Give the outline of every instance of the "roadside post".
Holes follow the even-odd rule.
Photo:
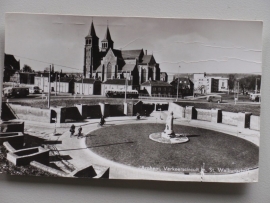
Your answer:
[[[55,121],[55,126],[53,135],[55,136],[56,134],[56,129],[57,117],[51,119]]]

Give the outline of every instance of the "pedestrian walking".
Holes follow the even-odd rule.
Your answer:
[[[75,132],[75,127],[73,123],[72,126],[70,128],[70,134],[71,132],[70,137],[72,137],[73,136]]]
[[[82,136],[81,131],[82,133],[82,128],[81,125],[78,129],[78,133],[77,137],[78,139]]]

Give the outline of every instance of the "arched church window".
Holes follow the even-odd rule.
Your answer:
[[[111,63],[108,63],[107,68],[107,79],[109,78],[113,78],[111,77],[112,75],[112,67]]]

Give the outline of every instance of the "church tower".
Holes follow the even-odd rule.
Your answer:
[[[113,41],[111,38],[110,31],[109,32],[109,28],[107,25],[107,29],[103,40],[101,41],[102,45],[101,51],[103,52],[107,52],[110,48],[113,49],[114,42]]]
[[[91,78],[93,77],[93,73],[97,68],[100,64],[99,49],[99,39],[96,34],[94,26],[93,21],[92,21],[90,29],[88,34],[85,38],[84,58],[84,76],[87,78]]]

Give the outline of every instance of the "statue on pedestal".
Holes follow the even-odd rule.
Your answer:
[[[173,118],[174,120],[173,116],[173,112],[172,111],[168,117],[167,116],[166,122],[166,126],[164,132],[163,131],[162,136],[167,138],[171,138],[175,136],[175,134],[173,130]]]

